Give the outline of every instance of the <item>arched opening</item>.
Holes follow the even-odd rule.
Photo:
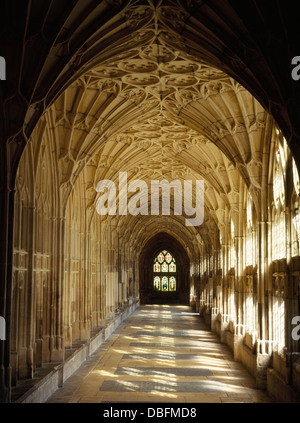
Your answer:
[[[188,304],[190,299],[189,269],[190,263],[187,253],[179,241],[172,236],[166,233],[159,233],[148,241],[141,252],[139,259],[140,291],[140,300],[142,304],[163,303],[175,303]]]
[[[17,16],[18,24],[4,23],[12,28],[24,26],[23,17],[28,21],[26,35],[10,39],[25,40],[7,54],[7,62],[13,82],[1,96],[4,146],[1,158],[1,217],[3,237],[0,259],[4,293],[0,311],[7,321],[10,341],[0,353],[1,363],[7,373],[0,383],[7,400],[6,380],[16,383],[19,378],[32,378],[37,367],[46,362],[65,360],[65,351],[77,338],[84,340],[122,308],[140,299],[141,303],[167,302],[198,303],[198,310],[211,315],[212,327],[235,349],[235,336],[242,336],[250,351],[271,355],[273,350],[299,352],[299,345],[289,339],[291,315],[299,315],[299,219],[299,137],[298,87],[291,79],[289,66],[277,66],[279,51],[271,54],[270,43],[279,37],[264,23],[273,17],[254,2],[206,5],[180,1],[165,5],[150,1],[146,2],[121,2],[118,11],[105,2],[95,8],[82,2],[74,7],[70,3],[61,14],[62,2],[52,2],[43,11],[33,13],[33,4]],[[145,199],[135,194],[136,181],[147,183],[154,179],[205,180],[205,217],[201,227],[186,227],[182,216],[119,215],[98,217],[93,208],[97,201],[96,183],[106,178],[116,184],[120,170],[128,175],[128,198],[133,206]],[[176,290],[154,290],[154,261],[159,252],[171,251],[176,263]],[[281,137],[284,155],[287,166],[283,169],[281,148],[275,153],[277,135]],[[38,63],[30,58],[30,48],[36,53],[42,52]],[[287,357],[278,357],[276,370],[289,361]],[[32,18],[41,23],[41,29],[29,24]],[[276,135],[274,117],[283,132]],[[125,195],[119,192],[116,201],[123,202]],[[237,352],[247,362],[245,350]],[[256,363],[252,362],[252,371],[256,375]]]

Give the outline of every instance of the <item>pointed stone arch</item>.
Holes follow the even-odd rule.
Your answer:
[[[150,239],[145,245],[139,256],[139,269],[140,291],[140,300],[142,304],[148,303],[175,302],[188,305],[190,298],[189,269],[190,261],[187,253],[181,243],[175,238],[169,234],[164,232],[160,232]],[[177,287],[176,292],[156,292],[153,288],[153,265],[154,259],[159,252],[164,249],[168,250],[175,258],[177,266]]]

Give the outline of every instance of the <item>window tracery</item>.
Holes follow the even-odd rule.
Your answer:
[[[300,193],[300,187],[299,176],[295,161],[293,158],[292,163],[293,183],[292,206],[292,229],[291,227],[292,235],[292,256],[297,256],[300,252],[299,244],[300,246],[300,203],[299,199]]]
[[[155,291],[172,292],[176,291],[176,275],[177,267],[175,259],[168,250],[163,250],[155,257],[153,265],[153,286]]]
[[[276,148],[273,172],[273,201],[272,224],[272,260],[278,260],[286,256],[286,236],[285,213],[285,202],[286,198],[285,187],[285,176],[287,157],[286,155],[285,140],[281,140],[277,136],[276,143]]]
[[[277,129],[275,141],[275,152],[272,173],[273,190],[272,191],[272,226],[270,243],[271,247],[273,265],[272,296],[273,336],[273,341],[278,351],[282,350],[285,340],[285,323],[284,318],[286,310],[285,302],[286,292],[285,294],[286,272],[285,266],[282,260],[287,256],[286,221],[286,209],[287,197],[286,188],[286,178],[288,161],[287,144],[281,132]]]

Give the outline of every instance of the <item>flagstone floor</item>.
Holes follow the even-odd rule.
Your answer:
[[[201,318],[189,306],[163,305],[145,305],[137,309],[130,317],[126,319],[110,337],[65,383],[63,387],[59,389],[48,399],[47,403],[113,403],[122,402],[137,403],[141,402],[194,403],[235,403],[239,402],[254,403],[271,403],[272,399],[263,391],[256,389],[254,380],[241,363],[234,361],[232,353],[227,345],[221,344],[217,335],[209,331]]]

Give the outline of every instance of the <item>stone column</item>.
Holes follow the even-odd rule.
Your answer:
[[[27,257],[27,279],[26,290],[24,294],[26,303],[24,306],[25,314],[22,318],[26,319],[25,326],[26,335],[24,337],[24,362],[19,364],[19,370],[21,378],[33,378],[34,372],[36,365],[35,361],[36,347],[36,287],[34,271],[34,256],[35,220],[34,216],[35,212],[35,208],[31,206],[23,206],[23,213],[25,213],[26,219],[25,219],[27,227],[26,235]]]
[[[10,402],[11,388],[10,344],[12,295],[13,269],[13,231],[14,225],[15,175],[8,167],[8,154],[6,142],[0,143],[0,205],[0,261],[0,316],[4,319],[5,325],[5,340],[0,340],[0,402]],[[15,161],[18,153],[24,143],[24,138],[20,143],[11,147],[14,151],[15,155]]]
[[[4,319],[6,332],[5,336],[5,340],[0,340],[0,403],[10,402],[11,382],[10,351],[11,303],[12,279],[13,244],[13,224],[14,202],[14,197],[15,191],[8,187],[7,179],[5,174],[6,168],[1,159],[1,172],[0,199],[0,223],[0,284],[0,316]],[[1,151],[1,157],[4,153],[6,156],[6,152]]]
[[[258,254],[258,272],[257,291],[258,325],[258,337],[262,340],[266,339],[266,324],[267,318],[266,314],[265,293],[265,289],[266,265],[266,253],[267,255],[266,246],[267,239],[266,230],[266,222],[258,222],[257,225]]]
[[[256,384],[258,388],[264,389],[266,386],[267,368],[271,359],[272,349],[272,341],[269,340],[268,315],[268,310],[266,300],[267,276],[268,272],[267,251],[267,222],[263,221],[257,223],[257,248],[258,254],[257,261],[258,265],[257,282],[257,293],[256,297],[257,301],[257,320],[258,330],[256,365]]]
[[[57,218],[53,219],[52,225],[53,232],[51,242],[51,248],[53,253],[52,286],[50,297],[51,304],[50,313],[50,320],[51,324],[50,329],[50,361],[61,361],[64,357],[64,344],[63,321],[63,285],[64,245],[64,226],[65,222],[63,218]]]

